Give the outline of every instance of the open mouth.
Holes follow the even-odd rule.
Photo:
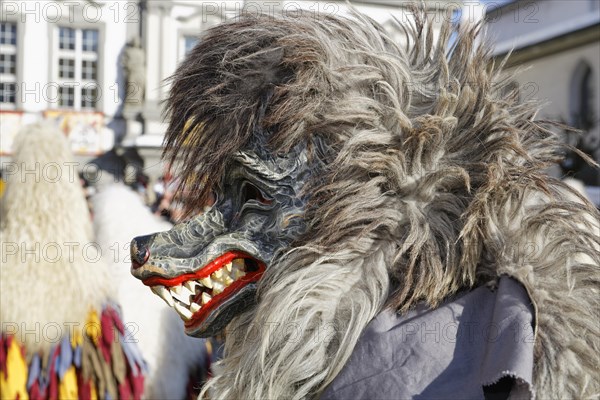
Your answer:
[[[233,295],[249,283],[258,281],[265,269],[265,264],[244,253],[236,251],[230,251],[218,257],[196,272],[182,275],[169,279],[158,277],[152,277],[143,281],[144,285],[149,286],[153,292],[164,300],[169,306],[173,307],[184,321],[186,328],[191,328],[202,323],[210,313],[214,310],[225,300]]]

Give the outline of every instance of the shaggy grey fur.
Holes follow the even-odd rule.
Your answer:
[[[216,376],[210,384],[216,398],[316,398],[340,371],[366,324],[386,305],[403,314],[421,301],[433,307],[459,290],[479,286],[506,273],[523,283],[537,310],[534,386],[540,398],[587,398],[599,394],[598,362],[600,330],[598,323],[600,258],[597,209],[566,186],[543,171],[561,158],[560,142],[549,123],[534,120],[538,105],[502,93],[510,77],[501,75],[501,68],[490,64],[490,46],[478,43],[479,27],[461,27],[451,48],[447,49],[452,28],[446,23],[434,44],[431,25],[416,11],[416,23],[400,26],[407,34],[407,46],[398,47],[378,24],[357,13],[348,18],[307,15],[246,17],[211,29],[176,72],[168,105],[167,156],[180,165],[189,214],[203,208],[211,190],[220,193],[224,184],[222,178],[235,153],[259,141],[274,154],[285,154],[298,143],[307,146],[313,175],[304,190],[311,196],[305,211],[306,232],[269,268],[259,285],[258,306],[235,319],[227,331],[226,355]],[[302,328],[299,338],[284,330],[272,332],[273,324],[284,326],[293,322]],[[316,329],[334,324],[333,333],[315,342],[309,342]]]

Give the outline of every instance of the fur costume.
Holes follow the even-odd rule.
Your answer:
[[[225,357],[209,387],[216,398],[318,398],[338,376],[370,321],[385,309],[404,314],[419,306],[436,307],[460,291],[482,287],[507,274],[522,284],[535,307],[535,362],[532,382],[539,398],[591,398],[600,392],[598,365],[600,334],[598,319],[600,271],[599,213],[588,201],[543,171],[561,159],[561,142],[550,123],[534,120],[537,105],[502,91],[511,78],[501,74],[501,67],[490,65],[490,46],[478,43],[479,27],[459,27],[451,44],[452,27],[446,22],[436,40],[422,12],[414,11],[415,21],[398,23],[407,36],[404,45],[395,44],[380,25],[357,13],[349,17],[309,15],[249,16],[210,29],[174,74],[168,106],[167,158],[178,165],[182,182],[181,199],[187,205],[189,220],[168,231],[134,239],[132,250],[132,273],[167,301],[173,302],[189,334],[207,336],[227,325]],[[334,323],[336,329],[317,343],[310,340],[315,330]],[[301,327],[301,333],[273,328],[292,325]]]
[[[15,142],[12,168],[3,202],[1,235],[2,257],[0,268],[0,320],[2,324],[2,340],[0,344],[0,394],[3,399],[52,398],[140,398],[143,388],[145,365],[121,319],[117,307],[111,303],[114,285],[110,279],[107,266],[99,260],[98,248],[93,244],[90,214],[66,138],[55,128],[49,125],[31,125],[22,129]]]
[[[146,397],[150,399],[185,399],[188,382],[199,374],[206,374],[207,352],[203,339],[197,339],[184,335],[182,322],[164,303],[136,281],[129,272],[129,242],[134,235],[150,231],[169,229],[173,226],[163,219],[153,215],[137,194],[120,182],[99,186],[97,194],[92,197],[94,213],[94,225],[95,235],[107,263],[113,267],[112,273],[119,285],[117,298],[122,308],[124,319],[135,328],[135,337],[149,367],[145,391]],[[200,381],[193,381],[192,386],[199,387]]]

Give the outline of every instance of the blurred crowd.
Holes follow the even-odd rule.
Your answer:
[[[179,221],[182,215],[181,208],[177,201],[173,199],[179,182],[168,172],[156,179],[152,179],[147,175],[142,172],[136,173],[136,178],[127,183],[130,188],[141,197],[144,203],[149,207],[153,214],[159,216],[172,223]],[[94,214],[92,198],[97,191],[97,187],[80,172],[80,181],[92,215]],[[0,197],[3,189],[2,183],[0,181]]]

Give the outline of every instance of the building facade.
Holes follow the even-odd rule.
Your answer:
[[[1,1],[0,6],[0,156],[10,156],[13,137],[19,127],[40,120],[53,120],[68,136],[74,153],[83,158],[95,157],[113,147],[120,109],[121,99],[122,75],[116,61],[126,41],[127,23],[115,14],[125,11],[116,6],[99,2]]]

